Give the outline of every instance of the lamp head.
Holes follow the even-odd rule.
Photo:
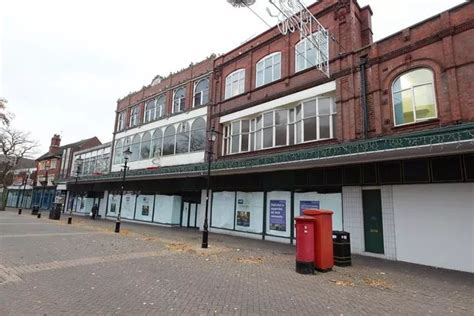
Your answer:
[[[125,161],[126,160],[128,160],[132,154],[131,149],[130,151],[130,147],[128,147],[123,153]]]

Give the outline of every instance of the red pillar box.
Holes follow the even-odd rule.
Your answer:
[[[333,252],[332,229],[332,216],[333,212],[325,210],[304,210],[303,214],[310,217],[314,218],[314,234],[315,232],[314,241],[314,261],[315,269],[321,272],[326,272],[331,270],[334,264]]]
[[[315,229],[315,218],[310,216],[301,216],[295,217],[296,225],[296,272],[303,274],[314,274],[314,249],[315,243],[314,239],[315,235],[314,231]]]

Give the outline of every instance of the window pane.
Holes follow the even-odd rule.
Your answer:
[[[240,133],[240,121],[235,121],[237,122],[232,122],[232,135],[236,135]]]
[[[301,143],[302,141],[302,121],[298,121],[296,124],[296,143]]]
[[[257,150],[262,148],[261,139],[262,135],[262,131],[260,130],[259,129],[256,133],[256,148]]]
[[[242,132],[244,133],[248,133],[249,131],[249,120],[242,120]]]
[[[257,121],[256,126],[257,130],[262,128],[262,124],[261,119],[262,121],[262,116],[258,116],[257,119]]]
[[[170,126],[166,128],[163,141],[163,155],[172,155],[174,154],[175,140],[175,130],[174,126]]]
[[[263,131],[263,148],[273,147],[273,127],[269,127],[271,128],[264,128]]]
[[[150,156],[150,151],[151,139],[150,132],[149,134],[148,132],[143,135],[141,145],[140,154],[140,158],[143,159],[148,159]]]
[[[433,82],[433,74],[430,70],[426,69],[418,69],[402,75],[401,77],[396,80],[394,84],[393,91],[397,92],[401,90],[407,89],[417,85],[427,84]]]
[[[330,116],[320,116],[319,119],[320,139],[330,138]]]
[[[269,113],[265,113],[263,116],[264,123],[264,127],[272,126],[273,124],[273,112],[267,112]]]
[[[257,77],[256,86],[258,87],[262,85],[263,85],[264,81],[263,76],[263,71],[257,71]]]
[[[193,123],[191,129],[191,136],[190,151],[195,151],[204,150],[206,145],[206,128],[204,119],[200,118],[197,118]]]
[[[316,140],[316,118],[314,117],[315,118],[304,119],[304,141]]]
[[[248,134],[244,134],[243,136],[242,134],[242,138],[241,151],[247,151],[249,150],[248,145],[249,147],[249,136]]]
[[[323,99],[318,99],[318,107],[319,115],[329,115],[330,113],[330,106],[331,108],[330,99],[328,98],[321,98]]]
[[[304,102],[304,118],[306,118],[311,117],[316,115],[316,100],[312,100],[310,101]]]
[[[265,68],[264,81],[265,84],[269,83],[273,80],[272,77],[272,67],[270,66]]]
[[[433,88],[431,84],[427,85],[421,86],[414,88],[415,105],[416,111],[416,115],[417,119],[421,119],[432,118],[436,116],[435,107],[434,101]]]
[[[287,132],[286,125],[280,125],[276,126],[276,136],[275,134],[276,140],[276,146],[286,145],[287,143]]]
[[[176,136],[176,153],[184,153],[188,152],[189,142],[189,131],[182,131],[184,132],[179,132]]]
[[[289,133],[289,145],[293,145],[295,143],[294,138],[294,124],[290,124],[288,125]]]
[[[404,124],[414,122],[414,115],[412,105],[412,97],[411,90],[407,90],[399,93],[394,93],[394,101],[395,123],[397,125]]]
[[[232,144],[231,142],[232,146],[231,151],[233,153],[235,153],[239,152],[239,135],[234,135],[236,136],[232,136]]]
[[[281,78],[281,65],[278,61],[278,63],[274,65],[273,76],[273,80],[277,80]]]
[[[195,94],[194,101],[194,106],[200,106],[201,104],[201,92],[199,92]]]

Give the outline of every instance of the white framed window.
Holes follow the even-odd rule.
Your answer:
[[[125,129],[125,111],[123,111],[118,114],[118,129],[116,130],[121,131]]]
[[[318,31],[318,32],[313,33],[313,37],[321,43],[321,44],[318,50],[314,45],[309,39],[305,38],[303,39],[295,45],[295,73],[311,67],[317,66],[323,62],[327,61],[328,55],[328,35],[322,32]],[[324,54],[319,53],[323,50]]]
[[[178,129],[176,135],[176,141],[175,148],[176,148],[175,152],[176,154],[189,152],[189,148],[190,134],[189,124],[187,122],[183,122],[178,125]]]
[[[426,68],[421,68],[405,73],[400,76],[393,82],[392,87],[393,110],[394,120],[394,125],[397,126],[419,122],[437,117],[437,110],[434,86],[434,76],[432,71]]]
[[[335,124],[335,105],[334,100],[330,97],[319,97],[303,101],[294,107],[277,109],[262,113],[253,118],[247,118],[234,121],[224,125],[223,150],[223,155],[291,145],[305,142],[329,139],[334,137]]]
[[[175,90],[173,96],[173,113],[179,113],[184,111],[185,109],[185,89],[186,88],[182,87]]]
[[[163,117],[165,113],[165,109],[166,101],[165,95],[159,95],[156,101],[156,119]]]
[[[256,65],[256,87],[262,86],[277,80],[281,78],[281,52],[277,52],[269,55],[260,60]]]
[[[209,78],[205,78],[195,82],[194,89],[194,101],[193,106],[195,107],[207,104],[209,100]]]
[[[244,93],[245,89],[245,69],[240,69],[233,72],[226,77],[225,88],[225,99],[227,99],[238,95]]]
[[[152,99],[152,100],[147,101],[145,105],[144,122],[145,123],[151,122],[155,120],[156,118],[156,99]]]
[[[129,123],[129,127],[133,127],[138,125],[139,123],[139,106],[135,106],[131,109],[130,114]]]

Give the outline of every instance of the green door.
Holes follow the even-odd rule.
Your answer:
[[[384,254],[383,234],[382,213],[381,195],[380,190],[362,190],[363,206],[364,233],[365,243],[365,251],[375,253]]]

